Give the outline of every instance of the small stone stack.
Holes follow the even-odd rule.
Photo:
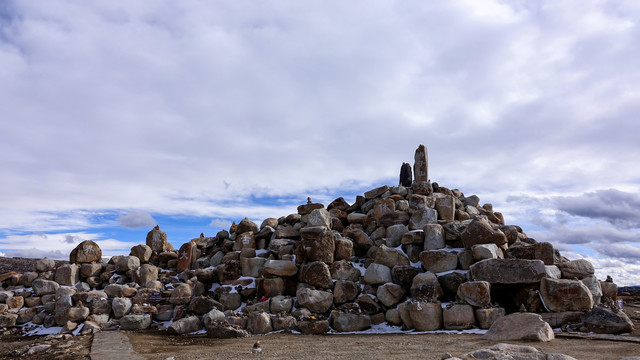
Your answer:
[[[586,260],[567,261],[550,243],[537,243],[515,225],[505,225],[503,216],[477,197],[430,182],[427,169],[427,149],[422,145],[416,150],[413,180],[410,166],[403,164],[399,187],[382,186],[366,192],[351,204],[339,197],[326,207],[309,199],[293,214],[264,220],[260,226],[246,218],[211,237],[200,236],[185,243],[176,252],[167,240],[167,234],[157,226],[148,233],[145,244],[133,246],[128,256],[115,256],[105,263],[100,262],[101,251],[94,242],[84,242],[71,252],[69,264],[55,268],[52,260],[42,259],[37,262],[37,272],[0,277],[3,289],[0,293],[0,327],[9,327],[30,322],[47,326],[62,326],[64,332],[73,330],[83,323],[83,333],[114,328],[145,329],[173,319],[167,331],[178,334],[197,331],[205,327],[210,337],[236,337],[282,330],[295,330],[307,334],[364,330],[374,325],[385,323],[419,331],[439,330],[488,329],[498,319],[508,314],[522,311],[540,314],[554,328],[578,320],[602,301],[615,297],[617,287],[611,282],[602,282],[595,278],[593,266]],[[629,330],[622,325],[615,332]]]

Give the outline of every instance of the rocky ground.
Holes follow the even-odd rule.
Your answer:
[[[344,359],[440,359],[446,353],[456,356],[478,349],[488,347],[498,342],[483,340],[479,334],[401,334],[319,335],[313,336],[278,333],[239,339],[211,339],[203,335],[170,336],[158,331],[142,331],[140,332],[126,332],[136,353],[146,359],[155,360],[163,360],[173,356],[175,360],[198,359],[319,359],[323,358]],[[71,337],[70,335],[56,335],[23,337],[18,333],[6,332],[0,336],[0,359],[89,359],[92,335]],[[508,343],[533,346],[547,353],[562,353],[579,359],[617,360],[632,356],[640,356],[640,344],[632,342],[604,340],[574,339],[558,337],[549,343],[537,343],[514,341]],[[635,324],[635,331],[628,336],[617,336],[618,339],[633,337],[640,340],[640,299],[626,299],[625,311]],[[24,351],[39,345],[50,345],[45,351],[29,355]],[[251,348],[256,340],[260,340],[262,351],[259,355],[251,354]]]

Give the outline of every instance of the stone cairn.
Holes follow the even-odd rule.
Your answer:
[[[416,151],[413,175],[409,163],[402,164],[399,187],[382,186],[366,192],[351,204],[339,197],[326,206],[311,201],[299,206],[294,214],[264,220],[260,226],[246,218],[211,237],[201,236],[185,243],[176,252],[158,225],[147,234],[146,243],[132,247],[129,256],[114,256],[107,262],[101,262],[101,250],[94,241],[83,241],[70,255],[70,263],[56,267],[52,259],[38,259],[35,272],[0,274],[0,329],[31,323],[47,327],[62,326],[62,332],[90,333],[101,330],[163,328],[176,335],[206,329],[210,337],[226,338],[288,330],[309,334],[360,331],[384,323],[418,331],[488,329],[501,319],[526,312],[521,321],[548,324],[555,328],[577,321],[581,330],[612,333],[629,331],[631,324],[620,310],[595,306],[616,298],[617,287],[613,282],[597,280],[591,262],[563,258],[551,244],[530,239],[519,226],[505,225],[502,213],[493,211],[491,203],[481,205],[479,197],[429,182],[427,148],[422,144]],[[506,323],[521,327],[514,318]]]

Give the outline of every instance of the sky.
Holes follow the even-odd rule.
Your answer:
[[[423,143],[429,150],[429,177],[440,185],[474,195],[504,214],[507,224],[520,225],[530,238],[550,242],[569,259],[585,258],[593,262],[601,279],[610,274],[619,285],[640,284],[640,119],[640,5],[639,1],[532,0],[372,1],[91,1],[74,0],[37,2],[7,0],[0,2],[0,256],[67,258],[70,250],[83,240],[96,240],[105,255],[127,254],[133,245],[145,242],[146,233],[158,223],[175,247],[203,233],[209,237],[246,217],[260,223],[264,218],[287,216],[309,197],[326,205],[340,195],[351,204],[356,196],[381,185],[397,185],[401,162],[413,163],[414,150]]]

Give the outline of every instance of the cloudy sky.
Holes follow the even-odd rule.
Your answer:
[[[50,1],[1,1],[0,8],[0,253],[9,256],[45,256],[66,258],[74,245],[87,238],[98,242],[106,255],[127,253],[158,222],[176,247],[203,232],[209,236],[245,217],[257,220],[291,214],[308,196],[325,204],[342,195],[349,203],[365,191],[384,184],[396,185],[401,162],[413,162],[414,149],[421,143],[429,148],[431,180],[479,197],[504,213],[507,223],[520,225],[531,238],[552,242],[567,258],[588,258],[597,266],[600,278],[610,273],[619,284],[640,284],[640,140],[640,3],[636,1],[488,1],[149,1]]]

